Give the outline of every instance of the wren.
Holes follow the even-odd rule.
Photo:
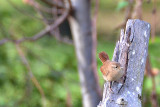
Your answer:
[[[108,81],[109,83],[109,89],[112,93],[113,92],[111,86],[112,85],[112,81],[117,81],[121,79],[121,77],[123,77],[125,73],[124,69],[123,68],[120,63],[113,61],[109,60],[109,56],[104,52],[100,52],[99,55],[99,57],[101,61],[103,64],[100,68],[101,73],[102,72],[104,80]]]

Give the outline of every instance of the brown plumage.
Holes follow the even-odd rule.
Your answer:
[[[102,63],[103,63],[107,60],[109,60],[109,56],[103,51],[99,53],[99,57]]]
[[[100,52],[99,55],[99,57],[101,61],[103,64],[100,69],[101,73],[102,71],[103,77],[106,81],[110,82],[110,90],[112,91],[111,87],[111,83],[112,81],[116,81],[120,79],[124,74],[125,73],[123,68],[120,63],[114,61],[110,61],[108,55],[104,52]]]

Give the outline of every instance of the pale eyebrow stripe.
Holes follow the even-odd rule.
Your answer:
[[[113,67],[116,67],[116,65],[114,64],[110,65]]]

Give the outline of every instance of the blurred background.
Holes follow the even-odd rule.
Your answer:
[[[53,22],[55,26],[59,21],[58,18],[64,14],[61,13],[65,10],[59,7],[65,3],[54,0],[59,6],[51,5],[50,6],[51,0],[0,0],[0,107],[44,107],[44,105],[47,107],[82,107],[82,100],[80,80],[78,70],[75,44],[73,42],[70,25],[70,24],[66,18],[58,25],[58,28],[54,28],[55,32],[44,33]],[[102,51],[107,52],[111,60],[113,53],[116,42],[119,39],[120,29],[125,27],[126,20],[129,18],[139,18],[151,24],[151,38],[149,42],[149,54],[144,78],[142,102],[144,107],[156,106],[160,105],[160,81],[160,76],[159,72],[160,66],[160,16],[160,1],[156,0],[99,0],[99,6],[97,1],[91,0],[91,18],[97,19],[94,24],[97,28],[97,39],[94,40],[97,41],[96,57],[99,86],[102,90],[104,81],[100,71],[100,67],[102,64],[98,58],[98,53]],[[36,36],[31,39],[25,37],[32,37]],[[138,14],[136,9],[138,9]]]

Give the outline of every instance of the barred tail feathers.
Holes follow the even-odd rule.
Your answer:
[[[106,54],[108,53],[106,53],[103,51],[99,53],[99,58],[101,61],[103,63],[108,60],[109,60],[109,56]]]

